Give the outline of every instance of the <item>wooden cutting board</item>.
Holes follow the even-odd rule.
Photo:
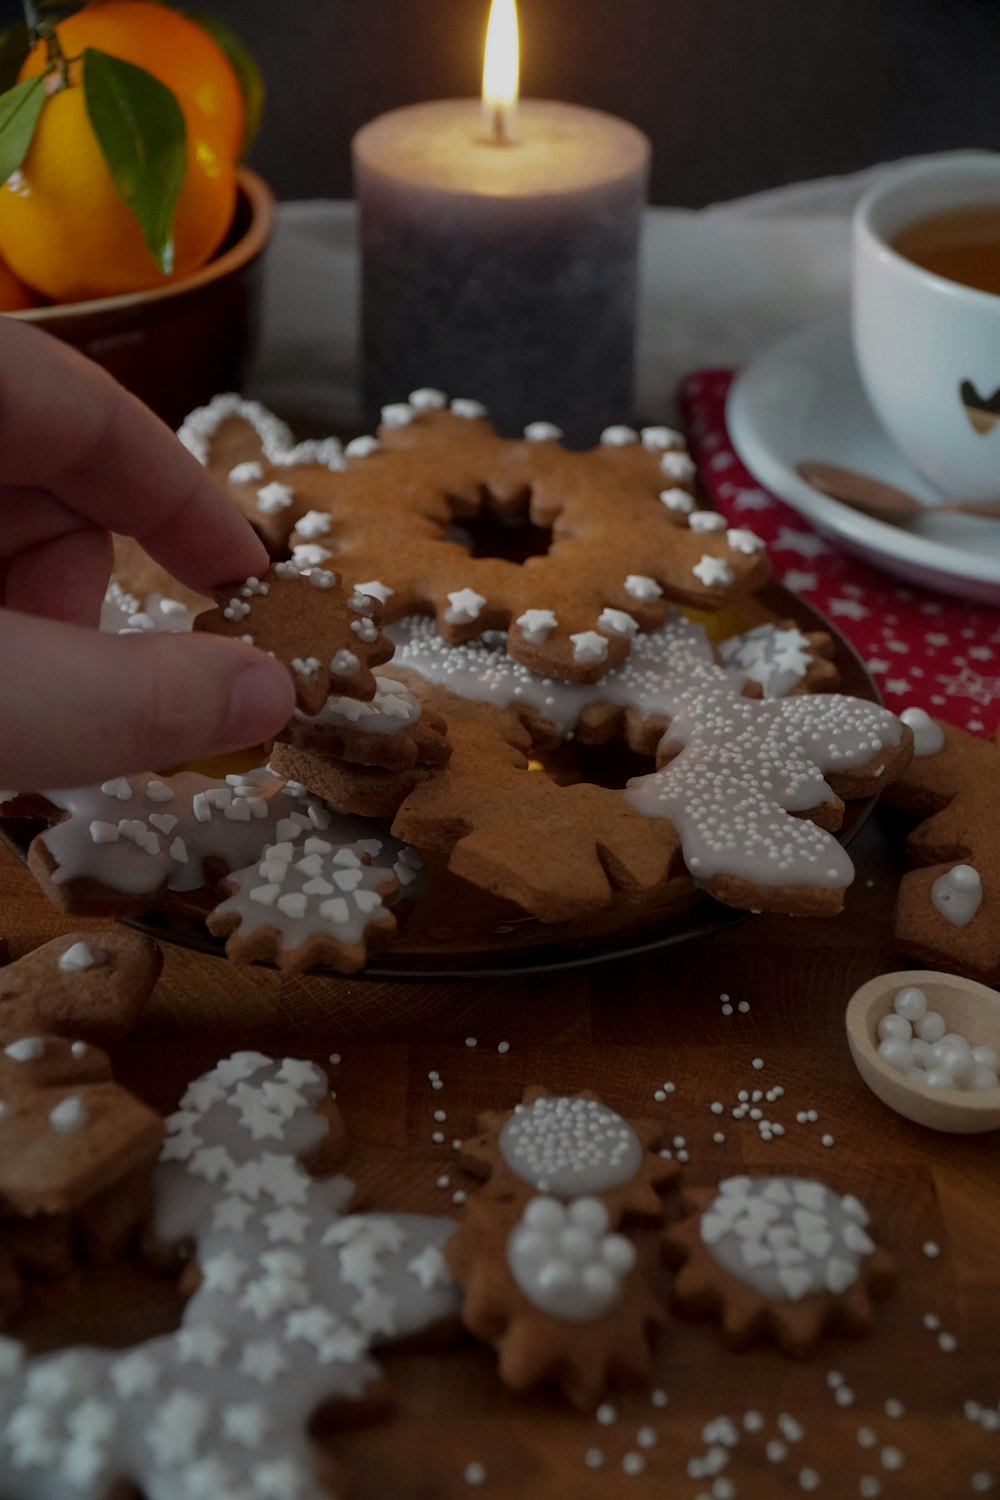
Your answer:
[[[596,1091],[624,1114],[660,1115],[689,1152],[686,1181],[705,1185],[743,1169],[813,1174],[864,1199],[878,1237],[898,1258],[901,1284],[865,1341],[830,1340],[807,1365],[791,1363],[768,1347],[735,1356],[722,1349],[715,1326],[669,1320],[658,1350],[653,1386],[669,1396],[664,1408],[644,1394],[613,1395],[616,1418],[608,1426],[572,1410],[554,1393],[519,1398],[501,1388],[492,1352],[460,1338],[441,1348],[384,1356],[395,1407],[389,1419],[338,1434],[330,1444],[348,1496],[369,1500],[444,1500],[467,1495],[544,1500],[668,1500],[712,1496],[712,1478],[690,1478],[687,1464],[705,1453],[704,1424],[727,1415],[741,1432],[722,1477],[751,1500],[802,1494],[816,1473],[821,1497],[856,1497],[863,1476],[875,1477],[892,1500],[946,1500],[975,1493],[972,1476],[992,1473],[1000,1495],[1000,1435],[963,1414],[967,1401],[995,1407],[1000,1393],[1000,1177],[997,1139],[937,1136],[892,1114],[865,1089],[848,1056],[842,1015],[851,992],[871,976],[900,966],[891,941],[891,915],[899,873],[902,824],[880,814],[854,848],[859,873],[844,916],[830,923],[759,917],[703,943],[612,965],[534,978],[413,984],[281,977],[169,948],[161,983],[137,1032],[113,1050],[119,1078],[166,1112],[189,1079],[238,1046],[340,1063],[328,1067],[353,1148],[345,1170],[357,1181],[360,1206],[448,1213],[452,1191],[475,1186],[454,1164],[451,1139],[472,1134],[479,1110],[512,1106],[527,1083]],[[62,921],[11,854],[0,850],[0,910],[14,956],[63,931],[101,924]],[[785,1135],[765,1144],[754,1121],[731,1118],[739,1089],[784,1087],[766,1113],[785,1124]],[[49,1342],[58,1336],[57,1302],[24,1333]],[[154,1325],[177,1315],[173,1299],[164,1296],[146,1312]],[[790,1441],[775,1424],[781,1415],[795,1419],[804,1435]],[[748,1409],[765,1417],[759,1434],[741,1428]],[[623,1458],[638,1453],[645,1471],[626,1473]],[[899,1450],[903,1467],[884,1467],[885,1448]],[[750,1009],[723,1015],[721,994]],[[481,1486],[465,1479],[469,1464],[484,1466]],[[950,1354],[936,1342],[942,1330],[958,1340]],[[788,1456],[768,1458],[766,1443],[783,1443]],[[648,1426],[656,1443],[641,1448],[636,1434]],[[795,1115],[814,1108],[820,1119],[803,1126]],[[604,1455],[600,1469],[584,1461],[591,1448]],[[874,1448],[858,1443],[863,1428],[875,1432]],[[652,1097],[668,1081],[676,1086],[661,1103]],[[903,1403],[903,1415],[887,1415],[885,1401]],[[933,1260],[921,1248],[928,1241],[941,1249]],[[432,1091],[431,1069],[445,1081]]]

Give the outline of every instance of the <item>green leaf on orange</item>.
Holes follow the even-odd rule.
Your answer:
[[[186,10],[184,14],[209,34],[225,54],[237,77],[244,103],[244,129],[240,156],[246,155],[259,130],[265,101],[265,86],[259,66],[243,41],[229,25],[213,14],[195,10]]]
[[[0,96],[0,183],[5,183],[21,166],[27,154],[46,96],[44,78],[39,76],[15,85]]]
[[[167,275],[172,271],[174,258],[173,223],[177,200],[187,171],[187,144],[185,118],[173,92],[143,68],[89,47],[83,51],[83,87],[87,116],[116,188],[136,218],[157,267]]]

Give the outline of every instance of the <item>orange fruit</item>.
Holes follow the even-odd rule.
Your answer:
[[[97,0],[58,24],[55,30],[65,58],[76,58],[89,46],[145,68],[175,93],[187,117],[190,105],[215,126],[219,141],[234,159],[240,154],[245,118],[243,99],[237,77],[223,50],[199,25],[173,9],[143,0]],[[23,79],[43,72],[47,61],[44,43],[38,43],[23,64],[18,77]],[[70,68],[70,81],[79,82],[80,65]]]
[[[0,259],[0,312],[11,312],[35,307],[39,305],[39,299],[32,290],[19,280],[5,263]]]
[[[167,277],[159,271],[145,243],[139,224],[115,187],[87,117],[82,87],[73,84],[47,98],[23,166],[0,189],[0,252],[18,277],[57,303],[139,291],[162,285],[191,273],[210,258],[229,229],[235,205],[236,187],[234,158],[216,127],[192,105],[186,106],[188,169],[177,203],[174,222],[174,271]]]

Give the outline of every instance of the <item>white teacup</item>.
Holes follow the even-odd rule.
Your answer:
[[[904,227],[931,215],[981,203],[1000,203],[1000,155],[977,152],[909,168],[869,191],[859,203],[854,218],[852,315],[855,350],[868,397],[888,432],[913,465],[949,497],[1000,499],[1000,296],[950,281],[909,261],[892,249],[891,242]]]

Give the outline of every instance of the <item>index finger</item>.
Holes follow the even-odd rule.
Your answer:
[[[135,538],[154,559],[192,589],[205,593],[222,584],[262,572],[267,566],[266,550],[236,506],[158,418],[100,368],[74,350],[31,327],[4,318],[0,342],[0,482],[42,487],[97,527]]]

